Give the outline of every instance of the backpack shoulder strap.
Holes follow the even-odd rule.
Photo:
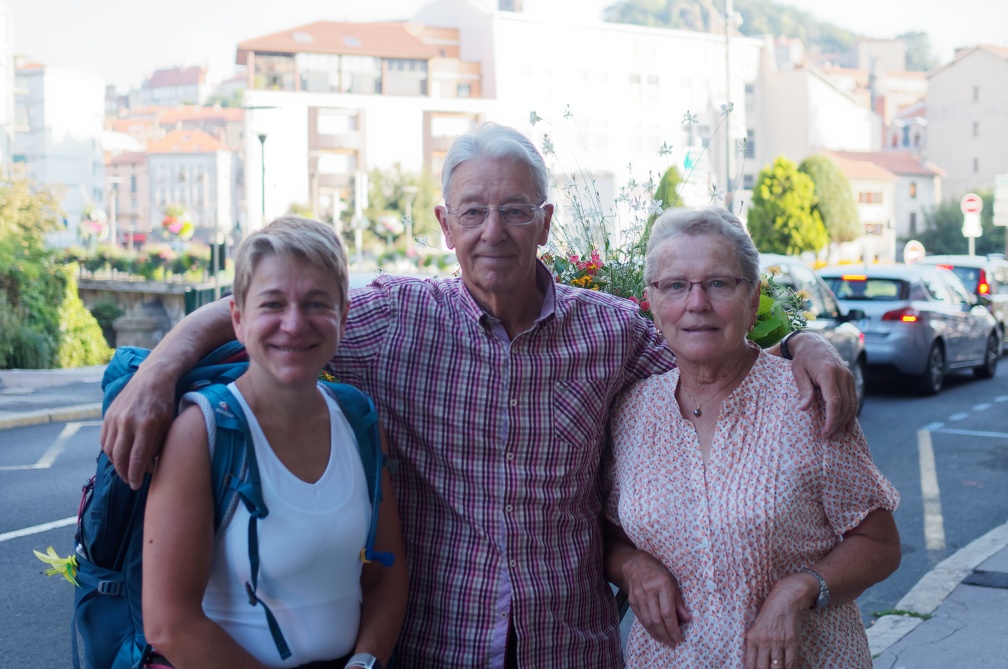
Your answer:
[[[370,397],[355,387],[346,384],[322,381],[324,388],[336,400],[351,426],[355,436],[358,450],[364,469],[371,500],[372,512],[366,544],[360,557],[364,563],[377,562],[385,566],[391,566],[394,561],[394,554],[376,551],[374,547],[380,506],[383,497],[381,492],[382,472],[386,461],[381,449],[377,410]]]
[[[211,384],[195,391],[208,400],[216,422],[215,444],[211,461],[211,480],[214,503],[214,528],[216,533],[223,523],[234,498],[239,499],[249,512],[248,546],[251,580],[244,585],[252,606],[259,604],[263,607],[272,636],[282,660],[292,656],[289,647],[270,608],[256,596],[259,567],[259,559],[257,527],[258,520],[267,517],[269,512],[262,495],[261,481],[256,461],[255,450],[250,444],[251,436],[244,412],[234,395],[223,384]]]

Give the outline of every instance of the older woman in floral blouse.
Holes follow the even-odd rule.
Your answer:
[[[892,515],[899,494],[873,464],[863,433],[856,423],[834,440],[820,437],[822,413],[797,411],[798,391],[786,360],[763,353],[745,338],[756,318],[760,295],[758,253],[738,219],[721,208],[698,211],[672,210],[663,214],[653,226],[646,258],[645,277],[655,322],[677,356],[678,368],[637,383],[617,404],[612,417],[613,461],[609,471],[608,520],[614,525],[606,563],[610,578],[628,592],[637,618],[627,646],[628,667],[744,667],[748,669],[871,668],[872,661],[855,596],[893,572],[900,562],[899,537]]]

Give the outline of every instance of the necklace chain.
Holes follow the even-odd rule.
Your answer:
[[[680,372],[680,382],[679,386],[687,396],[697,407],[692,410],[692,414],[696,417],[702,417],[702,406],[718,395],[735,382],[750,366],[748,360],[730,381],[721,387],[702,402],[698,402],[685,388],[685,386],[682,382],[683,378]]]

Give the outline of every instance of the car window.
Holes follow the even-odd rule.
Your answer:
[[[943,279],[953,300],[962,304],[971,305],[975,303],[975,299],[967,289],[960,282],[949,276],[944,276]]]
[[[815,274],[810,268],[803,266],[793,266],[790,271],[800,292],[805,299],[804,308],[816,318],[835,318],[839,316],[835,302],[827,303],[820,283]]]
[[[930,299],[936,301],[952,304],[958,301],[949,291],[945,283],[937,273],[926,272],[921,274],[920,281]]]
[[[899,279],[873,278],[853,274],[834,277],[822,277],[838,299],[847,300],[875,300],[879,301],[894,300],[907,300],[910,293],[908,282]]]
[[[964,285],[970,288],[971,290],[975,290],[978,284],[981,270],[978,268],[940,264],[939,266],[950,270],[962,281]]]

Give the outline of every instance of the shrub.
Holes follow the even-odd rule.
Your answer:
[[[96,302],[89,310],[97,322],[103,333],[105,339],[109,346],[114,348],[116,339],[115,332],[113,325],[114,321],[125,313],[116,303],[108,300],[101,300]]]
[[[59,304],[58,315],[59,344],[56,360],[57,367],[75,367],[107,363],[111,357],[112,352],[97,321],[84,306],[78,295],[76,282],[72,274],[66,268],[62,268],[64,291]]]

